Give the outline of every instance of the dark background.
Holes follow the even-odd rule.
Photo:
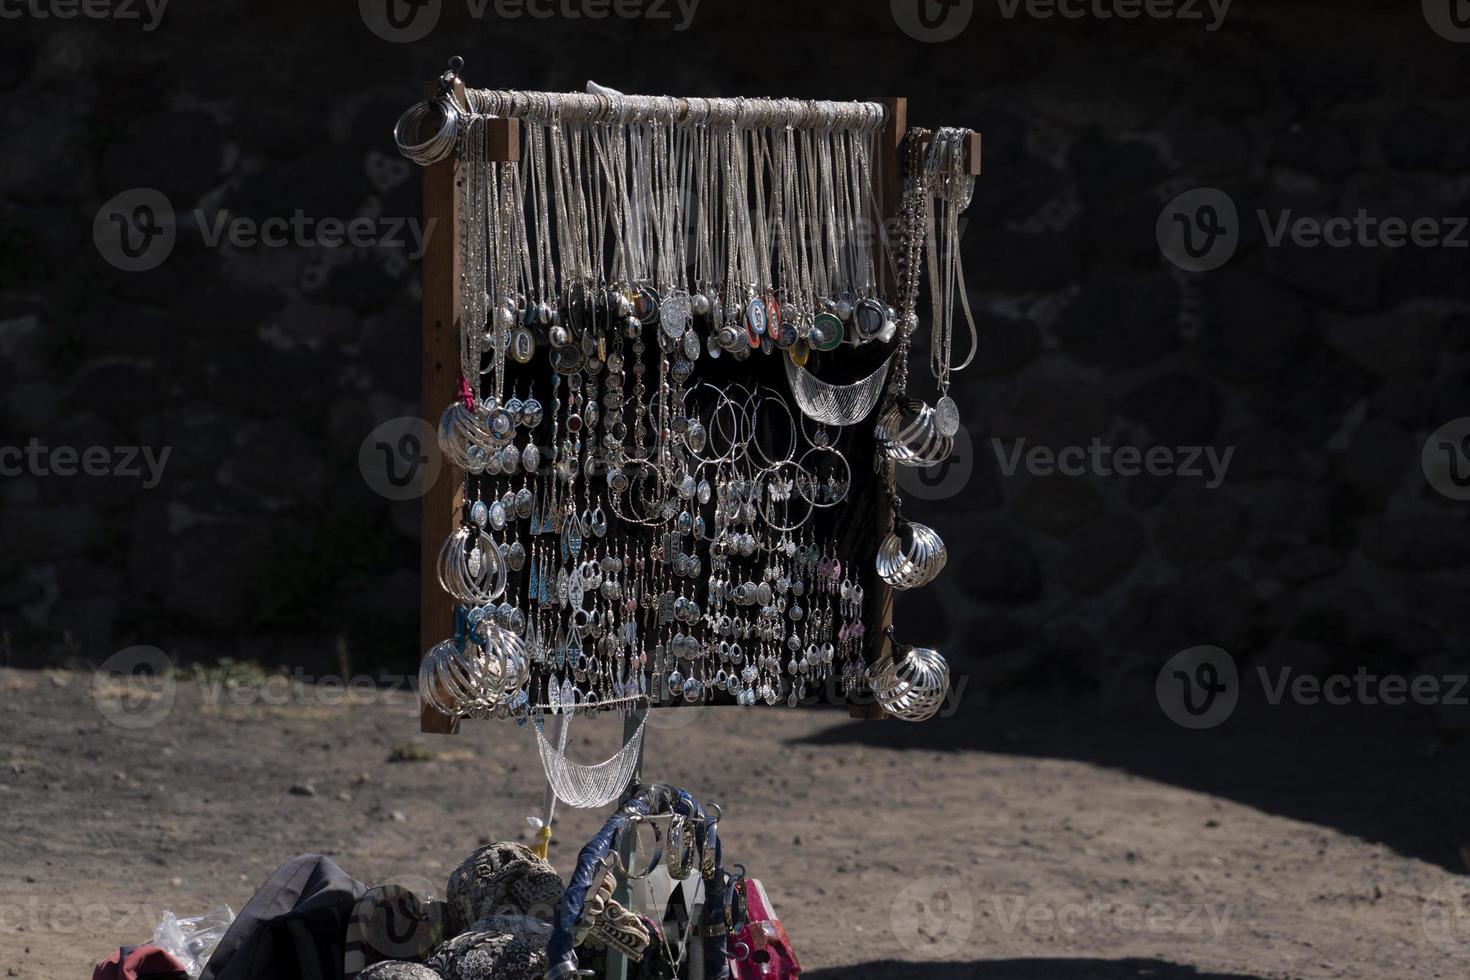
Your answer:
[[[955,389],[972,443],[972,472],[945,475],[942,500],[907,505],[950,543],[950,565],[935,587],[899,599],[900,633],[944,650],[974,696],[1017,689],[1099,695],[1107,704],[1145,704],[1163,660],[1185,647],[1215,643],[1246,665],[1290,663],[1305,671],[1464,672],[1470,544],[1464,505],[1435,491],[1419,464],[1428,433],[1470,411],[1470,281],[1465,248],[1268,248],[1253,212],[1416,217],[1470,215],[1470,48],[1437,35],[1417,4],[1236,3],[1218,31],[1201,22],[1008,19],[984,1],[958,39],[927,44],[906,35],[886,2],[701,3],[687,32],[670,20],[471,20],[454,0],[427,39],[398,45],[371,33],[354,4],[173,1],[151,33],[135,21],[0,20],[0,444],[171,446],[162,484],[146,491],[137,477],[0,479],[0,664],[93,663],[130,644],[156,645],[178,660],[234,658],[288,666],[351,663],[412,672],[417,660],[417,507],[375,495],[357,468],[360,443],[379,422],[418,411],[418,268],[403,249],[207,248],[187,221],[172,256],[154,272],[120,273],[95,248],[92,221],[104,200],[135,186],[160,189],[181,216],[196,207],[253,217],[419,216],[419,175],[393,150],[392,123],[455,53],[472,87],[576,90],[589,78],[635,93],[853,98],[907,95],[915,125],[965,125],[984,132],[986,161],[963,237],[969,290],[980,320],[982,351]],[[1223,486],[1208,491],[1200,478],[1004,476],[990,442],[1085,446],[1095,435],[1112,445],[1237,447]],[[1185,273],[1161,256],[1154,223],[1171,197],[1202,185],[1227,190],[1243,215],[1240,250],[1218,271]],[[1395,717],[1453,732],[1467,711],[1403,708]]]

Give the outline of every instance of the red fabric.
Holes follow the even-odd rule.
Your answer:
[[[92,980],[186,980],[187,974],[183,966],[166,951],[152,945],[142,945],[134,947],[123,947],[95,966]]]

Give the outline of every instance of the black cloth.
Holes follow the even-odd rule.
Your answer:
[[[346,931],[354,906],[367,888],[324,856],[311,854],[296,856],[276,870],[248,902],[220,942],[199,980],[342,980],[344,973],[344,951]]]

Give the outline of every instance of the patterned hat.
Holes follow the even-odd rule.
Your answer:
[[[371,965],[358,975],[358,980],[443,980],[442,975],[433,969],[413,962],[388,960]]]
[[[429,963],[443,980],[538,980],[548,968],[547,944],[552,928],[545,923],[525,916],[491,916],[478,922],[468,931],[444,943],[429,959]]]
[[[565,889],[564,883],[549,863],[522,844],[514,842],[498,842],[479,848],[450,875],[447,891],[446,936],[459,936],[486,916],[528,916],[547,922],[551,921],[555,906]]]

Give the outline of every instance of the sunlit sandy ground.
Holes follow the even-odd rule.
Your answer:
[[[1206,735],[1097,717],[1096,709],[973,704],[928,727],[849,721],[840,712],[720,709],[660,713],[649,726],[646,778],[678,784],[723,807],[726,857],[765,882],[809,976],[987,978],[1463,977],[1470,974],[1470,926],[1456,841],[1470,839],[1464,816],[1465,747],[1407,735],[1284,737],[1246,725]],[[163,909],[195,914],[225,902],[238,911],[272,868],[298,852],[324,852],[364,882],[410,873],[439,881],[481,841],[530,837],[526,818],[538,812],[544,785],[532,734],[508,724],[469,722],[455,738],[418,735],[412,692],[279,687],[232,692],[182,678],[155,700],[94,685],[90,673],[0,671],[0,961],[11,978],[87,977],[94,961],[121,944],[146,941]],[[551,858],[564,870],[606,813],[561,810]],[[621,724],[604,719],[578,724],[575,755],[589,761],[613,749]]]

